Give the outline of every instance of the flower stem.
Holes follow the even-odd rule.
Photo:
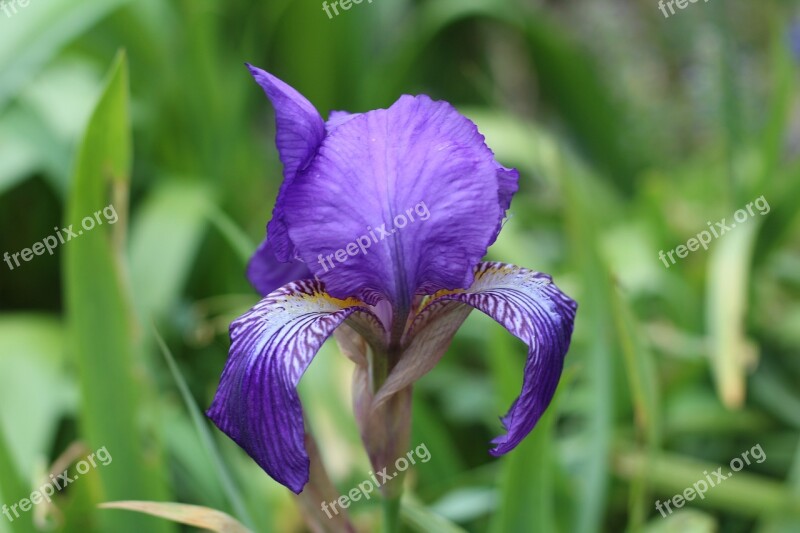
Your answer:
[[[362,391],[361,402],[356,401],[361,407],[356,409],[363,440],[375,473],[384,470],[392,471],[394,462],[399,453],[401,456],[408,445],[410,430],[411,391],[410,387],[393,395],[381,406],[373,411],[372,398],[386,381],[398,358],[398,351],[389,349],[386,353],[370,353],[368,357],[369,364],[368,375],[368,388]],[[382,532],[387,533],[396,533],[399,529],[400,502],[402,496],[404,475],[396,472],[394,478],[386,484],[380,487],[382,494],[383,521]]]
[[[386,380],[390,371],[388,358],[383,354],[374,354],[371,350],[368,356],[370,361],[370,392],[372,396],[377,392]]]
[[[382,501],[383,515],[383,524],[382,533],[396,533],[399,529],[400,503],[401,503],[402,491],[400,493],[392,497],[384,497]]]

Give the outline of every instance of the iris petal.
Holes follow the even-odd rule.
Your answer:
[[[499,169],[476,126],[447,103],[434,101],[425,96],[402,96],[392,107],[349,117],[334,115],[330,121],[342,121],[327,135],[316,157],[286,191],[283,207],[291,238],[309,269],[325,283],[328,291],[339,298],[353,295],[373,304],[384,297],[403,310],[409,309],[415,293],[432,293],[438,290],[468,287],[472,281],[472,267],[478,263],[495,237],[512,189],[510,177],[505,175],[501,192]],[[365,246],[356,248],[360,238]]]
[[[284,219],[283,204],[281,200],[287,189],[301,170],[307,166],[316,154],[325,136],[325,126],[322,118],[312,104],[297,91],[276,77],[252,65],[247,65],[255,80],[262,88],[275,109],[276,123],[276,144],[281,162],[284,168],[284,180],[279,192],[271,220],[268,226],[268,232],[277,260],[284,262],[295,260],[296,250],[289,238]]]
[[[291,283],[271,293],[231,325],[231,345],[229,358],[222,375],[218,390],[207,414],[219,428],[238,444],[274,479],[299,494],[309,478],[309,459],[304,446],[304,423],[302,409],[296,387],[301,377],[323,343],[344,320],[358,312],[377,325],[377,320],[356,300],[336,300],[326,295],[318,281],[303,281]]]
[[[510,206],[513,196],[518,190],[519,173],[517,169],[504,167],[498,164],[497,170],[497,174],[499,185],[499,197],[501,208],[503,211],[507,210]]]
[[[312,277],[306,264],[296,259],[290,262],[281,262],[277,260],[269,239],[265,239],[250,260],[247,267],[247,277],[255,289],[263,296],[290,282]]]
[[[504,167],[498,164],[497,167],[497,174],[499,189],[499,201],[503,213],[509,209],[513,196],[518,190],[519,173],[517,169]],[[503,220],[499,220],[496,228],[495,237],[489,245],[493,244],[502,228]]]
[[[409,333],[411,341],[402,358],[376,397],[376,403],[418,379],[434,367],[446,349],[450,339],[466,317],[469,308],[479,309],[493,318],[529,346],[521,394],[502,420],[507,433],[493,441],[496,446],[490,451],[494,455],[501,455],[513,449],[533,428],[551,401],[563,369],[563,362],[569,346],[576,312],[577,304],[556,287],[549,276],[516,266],[499,263],[482,263],[475,268],[475,283],[466,291],[446,291],[436,294],[416,318]]]
[[[339,126],[347,122],[351,119],[359,115],[360,114],[354,114],[344,111],[331,111],[329,115],[329,119],[325,124],[326,131],[329,133]]]

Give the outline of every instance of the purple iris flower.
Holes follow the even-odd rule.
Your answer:
[[[379,453],[369,449],[370,413],[411,389],[412,384],[435,366],[472,307],[489,315],[529,346],[521,394],[502,421],[507,433],[493,440],[492,454],[498,456],[510,451],[531,431],[553,398],[570,342],[577,304],[557,288],[548,275],[513,265],[480,261],[498,234],[518,184],[518,171],[500,166],[475,125],[447,103],[424,96],[403,95],[391,107],[358,114],[333,112],[326,123],[311,103],[290,86],[265,71],[248,66],[276,110],[276,144],[285,174],[265,239],[248,266],[248,278],[265,298],[230,325],[231,348],[218,390],[208,414],[215,424],[239,445],[273,478],[298,494],[309,480],[309,458],[304,444],[305,426],[296,384],[325,340],[335,331],[345,351],[364,372],[370,411],[362,406],[362,436],[375,466]],[[385,439],[408,435],[402,428]]]

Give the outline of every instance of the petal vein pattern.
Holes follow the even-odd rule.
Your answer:
[[[489,262],[478,265],[475,270],[475,283],[466,291],[442,291],[433,296],[430,306],[445,305],[449,301],[458,301],[480,310],[493,318],[528,346],[528,352],[521,394],[511,407],[507,415],[501,419],[508,434],[493,439],[494,449],[490,450],[493,455],[501,455],[513,449],[534,427],[552,399],[559,381],[570,342],[577,308],[577,304],[557,288],[550,276],[513,265]],[[439,316],[441,320],[448,320],[435,312],[432,317]]]
[[[323,343],[342,322],[355,313],[363,313],[363,317],[377,327],[378,320],[356,299],[340,300],[329,297],[317,281],[302,281],[291,283],[271,293],[231,325],[231,345],[229,358],[222,375],[219,388],[208,414],[218,427],[235,441],[273,478],[299,494],[308,479],[309,461],[304,445],[304,423],[301,403],[296,388],[303,374]]]

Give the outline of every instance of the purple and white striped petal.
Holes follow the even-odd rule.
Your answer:
[[[444,353],[455,332],[467,316],[469,307],[478,309],[492,317],[529,346],[522,391],[506,416],[502,418],[507,434],[493,440],[492,455],[501,455],[513,449],[534,427],[552,399],[562,372],[564,359],[570,344],[577,304],[558,289],[549,276],[517,266],[499,263],[481,263],[474,268],[474,284],[467,290],[441,291],[435,294],[417,316],[408,333],[409,344],[400,361],[376,396],[376,403],[407,386],[432,369]]]
[[[304,446],[304,423],[301,403],[296,388],[301,377],[323,343],[344,320],[357,313],[362,321],[368,321],[379,328],[377,319],[356,299],[338,300],[327,295],[318,281],[300,281],[291,283],[271,293],[231,325],[231,349],[214,401],[207,413],[217,426],[247,452],[270,476],[296,493],[301,492],[309,477],[309,459]]]

